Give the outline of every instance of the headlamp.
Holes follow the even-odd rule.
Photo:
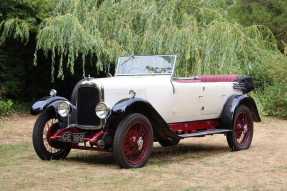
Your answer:
[[[70,111],[70,106],[67,102],[63,101],[64,102],[60,102],[57,107],[57,113],[62,117],[67,117]]]
[[[105,119],[107,116],[109,112],[109,108],[108,107],[105,103],[101,102],[96,106],[95,111],[97,116],[101,119]]]

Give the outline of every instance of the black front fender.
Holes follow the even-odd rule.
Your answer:
[[[57,103],[61,101],[69,101],[66,98],[58,96],[55,96],[51,97],[45,97],[35,102],[32,106],[31,110],[31,114],[34,115],[38,114],[43,111],[47,109],[52,108],[55,110],[56,108]]]
[[[256,122],[260,122],[261,120],[256,104],[253,98],[245,94],[243,95],[234,95],[227,99],[226,104],[225,103],[221,116],[221,124],[222,128],[231,128],[233,124],[233,120],[235,112],[238,107],[238,106],[243,105],[247,106],[251,111],[252,112],[253,120]]]
[[[132,98],[128,99],[128,98],[122,100],[115,104],[111,110],[109,117],[107,119],[106,127],[107,129],[112,131],[114,133],[117,128],[119,123],[128,115],[134,113],[140,113],[144,115],[149,119],[152,124],[154,132],[155,138],[159,140],[163,140],[168,139],[170,140],[179,139],[179,138],[175,133],[170,130],[169,126],[166,122],[151,104],[147,101],[143,99],[139,98]]]

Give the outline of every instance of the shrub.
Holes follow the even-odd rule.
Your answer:
[[[14,105],[13,101],[8,99],[9,100],[0,100],[0,116],[8,115],[9,114],[14,110],[13,107],[14,109]]]
[[[287,118],[287,87],[285,83],[278,83],[267,87],[265,87],[264,91],[257,92],[257,97],[260,102],[260,103],[264,109],[263,114],[270,116],[276,116],[284,118]]]

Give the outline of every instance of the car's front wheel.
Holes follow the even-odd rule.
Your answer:
[[[115,133],[113,144],[113,155],[118,164],[123,168],[138,168],[144,166],[148,160],[150,156],[152,150],[153,142],[153,131],[152,126],[150,122],[144,115],[137,113],[131,114],[121,121]]]
[[[250,147],[253,137],[253,121],[252,114],[249,108],[243,105],[240,105],[236,110],[234,114],[233,124],[232,131],[226,135],[228,144],[231,150],[233,151],[237,151],[247,149]]]
[[[71,146],[67,144],[50,140],[50,138],[59,128],[58,121],[55,117],[52,112],[44,111],[38,118],[34,126],[32,138],[34,149],[38,156],[43,160],[55,160],[64,159],[69,153],[71,149]]]

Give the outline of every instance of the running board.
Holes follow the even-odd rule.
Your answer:
[[[216,129],[212,130],[208,130],[194,133],[186,134],[177,135],[181,138],[196,137],[201,137],[206,135],[221,134],[226,133],[231,131],[232,130],[224,129]]]

